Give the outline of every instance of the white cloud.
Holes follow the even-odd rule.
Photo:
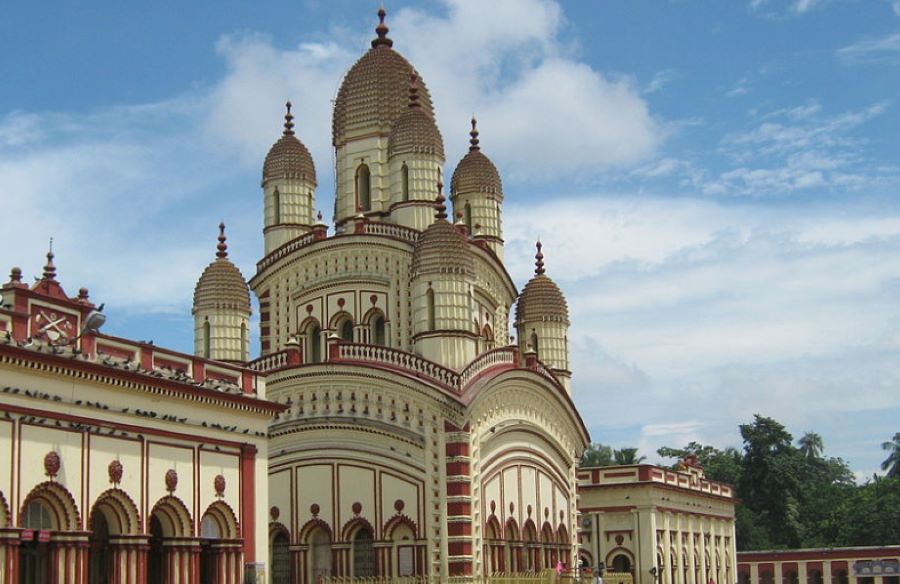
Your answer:
[[[643,94],[652,94],[660,91],[675,81],[679,74],[671,68],[655,73],[650,82],[646,85],[642,91]]]
[[[871,63],[900,63],[900,32],[896,32],[883,37],[865,39],[837,50],[837,55],[840,60],[848,64]],[[900,3],[894,5],[895,13],[900,6]]]

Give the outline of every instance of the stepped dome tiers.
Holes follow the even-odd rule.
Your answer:
[[[502,199],[502,185],[499,173],[492,161],[480,150],[476,118],[472,117],[472,126],[469,152],[461,160],[454,171],[451,181],[451,196],[454,197],[459,194],[480,193],[495,195]]]
[[[251,309],[249,288],[240,271],[227,257],[227,246],[224,232],[225,224],[220,224],[219,243],[217,247],[217,259],[210,263],[200,277],[194,291],[193,308],[193,313],[203,309],[234,309],[244,311],[249,314]]]
[[[333,143],[335,147],[342,145],[355,130],[365,131],[374,126],[381,127],[386,134],[395,120],[408,109],[408,82],[414,70],[411,64],[400,54],[392,49],[393,41],[387,37],[388,28],[384,23],[385,12],[382,8],[379,12],[380,23],[376,29],[377,38],[372,41],[372,48],[361,57],[348,72],[339,88],[334,108],[333,127]],[[419,79],[420,100],[422,111],[433,117],[433,108],[430,95],[424,83]]]
[[[534,322],[556,322],[569,325],[568,311],[566,300],[558,286],[545,273],[543,262],[542,245],[538,241],[537,248],[535,276],[526,284],[519,297],[516,309],[516,325]]]
[[[417,73],[413,73],[411,77],[407,110],[401,114],[394,123],[388,139],[388,157],[405,154],[432,154],[444,159],[444,150],[442,137],[433,117],[424,110],[420,103]]]
[[[474,267],[472,255],[469,244],[461,232],[447,221],[445,202],[443,194],[439,193],[436,206],[437,213],[435,222],[430,225],[417,240],[414,251],[412,272],[414,277],[422,276],[430,274],[461,274],[470,276],[474,274]],[[443,186],[439,184],[439,190]]]
[[[284,178],[303,179],[317,185],[315,167],[310,152],[304,144],[296,137],[293,129],[294,125],[290,102],[288,102],[283,135],[271,148],[267,155],[263,166],[262,181],[263,186],[271,180]]]

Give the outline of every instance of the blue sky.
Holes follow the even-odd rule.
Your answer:
[[[443,1],[387,4],[394,47],[413,61],[431,90],[448,155],[448,174],[465,151],[469,115],[478,114],[483,149],[498,164],[505,182],[504,224],[509,268],[519,286],[530,276],[534,239],[543,238],[548,272],[565,290],[573,317],[574,395],[595,441],[638,448],[656,462],[655,448],[697,440],[720,446],[739,445],[737,426],[757,412],[783,421],[796,437],[811,429],[823,435],[827,454],[844,457],[862,478],[875,472],[900,418],[900,99],[900,2],[887,0],[467,1]],[[108,332],[189,351],[192,347],[191,297],[196,278],[213,257],[217,222],[227,222],[231,255],[248,278],[262,252],[260,166],[268,148],[279,135],[284,100],[294,100],[298,135],[311,149],[319,172],[318,207],[330,211],[333,188],[330,166],[330,104],[343,73],[369,45],[377,7],[359,1],[152,3],[93,2],[86,6],[22,3],[4,8],[0,23],[0,193],[9,245],[0,246],[0,270],[19,264],[27,274],[39,274],[49,236],[54,236],[60,280],[73,292],[82,285],[109,308]]]

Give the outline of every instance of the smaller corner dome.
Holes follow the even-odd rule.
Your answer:
[[[317,182],[315,168],[310,152],[304,144],[295,136],[293,120],[294,116],[291,113],[291,103],[287,102],[283,136],[270,148],[264,163],[262,175],[262,184],[264,185],[270,180],[285,178],[307,180],[315,186]]]
[[[425,111],[419,102],[418,74],[413,72],[410,79],[408,108],[396,120],[392,126],[388,139],[388,153],[389,157],[402,154],[432,154],[444,159],[444,151],[442,137],[433,117]]]
[[[439,194],[437,205],[437,220],[428,227],[419,237],[414,247],[412,271],[413,277],[431,274],[453,273],[469,276],[474,275],[474,260],[468,242],[460,231],[446,220],[446,209],[443,195]]]
[[[220,225],[220,232],[217,258],[207,266],[198,280],[194,293],[192,314],[204,309],[233,309],[249,315],[251,311],[251,304],[249,287],[238,268],[227,258],[227,248],[224,235],[224,225]]]
[[[536,244],[537,252],[535,256],[536,262],[535,276],[527,283],[517,299],[515,325],[533,322],[557,322],[569,325],[567,302],[560,289],[552,279],[545,275],[541,241]]]
[[[469,151],[456,166],[451,179],[451,197],[461,194],[480,193],[495,195],[502,198],[502,185],[500,175],[495,165],[480,149],[478,137],[479,133],[476,126],[476,120],[473,116]]]

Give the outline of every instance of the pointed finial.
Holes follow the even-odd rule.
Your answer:
[[[320,224],[323,220],[323,215],[320,209],[317,213],[317,220]]]
[[[379,46],[383,46],[392,47],[393,41],[389,38],[387,36],[389,29],[384,22],[386,14],[384,7],[381,7],[378,12],[379,22],[375,30],[378,37],[371,42],[372,47],[375,48]]]
[[[472,130],[470,132],[471,139],[470,140],[470,152],[478,151],[480,149],[479,144],[479,138],[478,140],[479,133],[477,129],[477,120],[473,113],[471,121]]]
[[[55,280],[55,275],[56,269],[53,263],[53,260],[55,256],[53,252],[53,239],[51,236],[49,244],[49,250],[46,256],[47,262],[44,267],[43,278],[46,280]]]
[[[545,272],[544,264],[543,260],[544,256],[542,252],[542,243],[537,239],[536,246],[537,252],[535,256],[536,261],[535,264],[536,268],[535,271],[535,275],[538,276],[543,275]]]
[[[293,121],[294,117],[291,112],[292,104],[290,101],[286,101],[286,111],[285,117],[284,130],[283,135],[288,136],[294,136],[294,130],[293,132],[294,125]]]
[[[10,274],[10,282],[16,284],[21,283],[22,279],[22,272],[21,268],[17,267],[12,267]]]
[[[225,232],[225,226],[224,222],[220,222],[219,227],[220,232],[218,237],[218,241],[216,257],[220,259],[227,258],[227,248]]]
[[[418,76],[417,71],[413,70],[411,74],[410,80],[409,95],[409,107],[412,108],[420,107],[419,101],[418,88]]]
[[[447,216],[446,211],[445,198],[442,192],[443,187],[443,183],[439,181],[437,184],[438,192],[435,202],[436,214],[435,216],[437,220],[446,220]]]

